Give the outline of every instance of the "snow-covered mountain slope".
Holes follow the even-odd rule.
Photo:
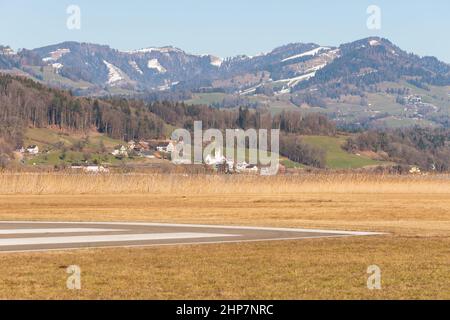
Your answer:
[[[388,41],[380,38],[367,38],[337,47],[322,46],[312,43],[294,43],[276,48],[270,52],[252,56],[242,55],[223,59],[210,54],[202,55],[190,54],[178,48],[168,46],[159,48],[151,47],[130,51],[120,51],[107,46],[87,43],[67,42],[40,48],[15,52],[11,48],[0,46],[0,68],[9,72],[19,72],[52,85],[73,89],[76,94],[104,94],[109,92],[111,88],[121,88],[130,93],[136,93],[166,90],[179,90],[188,91],[207,90],[250,95],[268,88],[275,94],[285,94],[311,87],[316,88],[320,85],[336,83],[345,83],[358,86],[360,82],[369,83],[385,80],[394,81],[406,76],[429,83],[445,84],[449,81],[450,66],[431,57],[422,58],[405,52]],[[53,71],[58,77],[48,76]]]

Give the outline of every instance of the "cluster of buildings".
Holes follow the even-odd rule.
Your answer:
[[[244,161],[235,163],[233,159],[226,158],[222,153],[220,149],[215,151],[215,155],[207,155],[204,160],[205,164],[212,167],[216,170],[221,171],[227,173],[258,173],[259,169],[256,165],[250,164]]]
[[[423,102],[423,100],[421,96],[415,95],[409,95],[411,96],[407,96],[403,97],[402,102],[405,106],[404,111],[406,112],[408,111],[413,113],[414,117],[421,118],[425,115],[431,113],[436,112],[440,109],[438,107],[432,104]]]
[[[163,154],[174,152],[176,143],[172,141],[142,141],[136,142],[132,140],[127,143],[127,146],[122,145],[115,148],[111,153],[113,155],[117,157],[128,157],[132,154],[136,156],[152,159]]]
[[[150,141],[141,141],[137,142],[132,140],[125,145],[117,146],[111,153],[114,157],[127,158],[131,156],[152,159],[157,158],[170,159],[170,155],[176,148],[177,142],[167,140],[167,141],[156,140]],[[263,173],[264,168],[259,169],[256,165],[250,164],[245,161],[240,162],[236,162],[232,159],[228,158],[222,154],[222,150],[218,149],[214,154],[207,155],[204,160],[204,164],[219,172],[226,173],[257,173],[260,171]],[[108,173],[109,169],[100,165],[72,165],[70,169],[82,171],[88,173]],[[36,145],[31,145],[26,148],[22,147],[17,151],[23,154],[35,155],[39,154],[39,147]],[[191,164],[191,161],[187,160],[181,160],[172,162],[176,165],[184,165]]]
[[[28,154],[35,155],[39,154],[39,147],[36,145],[31,145],[26,148],[22,147],[16,151],[22,154]]]

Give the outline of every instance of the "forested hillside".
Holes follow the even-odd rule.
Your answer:
[[[450,133],[449,129],[416,128],[362,132],[358,134],[338,132],[335,124],[324,115],[319,113],[305,113],[298,111],[284,111],[274,115],[267,110],[251,109],[243,107],[231,109],[217,109],[203,105],[190,105],[180,102],[169,102],[165,101],[149,103],[139,100],[119,98],[111,98],[99,99],[73,96],[69,91],[49,88],[30,79],[8,75],[0,75],[0,153],[4,157],[23,144],[24,133],[29,128],[50,128],[73,134],[94,131],[114,139],[123,141],[145,139],[168,138],[174,128],[193,129],[194,121],[202,121],[204,129],[215,128],[222,130],[237,128],[247,129],[274,128],[281,130],[281,154],[293,161],[311,166],[324,168],[327,161],[324,150],[321,146],[305,142],[304,136],[322,136],[335,137],[340,133],[351,135],[343,148],[350,154],[370,153],[372,158],[404,164],[414,164],[428,170],[447,171],[450,167],[450,151],[449,147]]]
[[[94,130],[113,138],[122,140],[141,139],[168,138],[171,128],[181,128],[192,129],[194,121],[202,121],[204,129],[211,128],[223,129],[234,128],[279,128],[286,133],[307,134],[322,134],[327,135],[335,133],[336,128],[326,117],[318,114],[304,115],[297,113],[284,113],[274,116],[267,112],[261,112],[244,108],[229,110],[220,110],[205,106],[198,105],[194,106],[173,102],[160,102],[148,103],[138,100],[117,98],[99,99],[76,97],[67,91],[52,89],[27,78],[0,75],[0,152],[9,153],[23,144],[23,136],[26,128],[53,128],[69,132],[83,132]]]
[[[353,138],[349,138],[344,147],[347,151],[355,153],[368,151],[376,153],[385,158],[404,164],[413,164],[427,170],[446,171],[450,170],[450,131],[447,129],[428,129],[416,127],[415,128],[379,131],[371,131],[360,133]]]
[[[143,102],[135,101],[129,101],[121,99],[113,100],[107,100],[73,97],[70,92],[49,88],[26,78],[20,78],[7,75],[0,75],[0,110],[1,128],[9,127],[14,124],[14,132],[20,132],[22,126],[41,127],[53,127],[73,131],[82,131],[95,129],[114,138],[119,138],[143,136],[156,136],[161,135],[164,127],[163,121],[148,110]]]

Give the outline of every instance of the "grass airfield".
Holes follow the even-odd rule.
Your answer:
[[[330,229],[387,232],[382,236],[329,239],[308,239],[291,241],[136,248],[91,249],[32,253],[0,254],[0,298],[5,299],[229,299],[449,299],[450,223],[450,186],[448,176],[418,176],[414,177],[351,175],[328,175],[288,177],[253,177],[126,175],[97,176],[41,174],[0,174],[0,220],[67,221],[137,221]],[[82,271],[82,289],[74,291],[66,289],[66,266],[79,265]],[[367,290],[367,267],[376,264],[382,270],[382,290]]]

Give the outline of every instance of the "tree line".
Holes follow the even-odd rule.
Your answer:
[[[362,132],[347,140],[344,149],[350,152],[354,152],[369,151],[387,155],[387,159],[402,164],[416,165],[426,170],[434,170],[442,172],[450,170],[450,149],[448,145],[450,138],[450,130],[441,128],[424,128],[416,126],[412,128]]]

